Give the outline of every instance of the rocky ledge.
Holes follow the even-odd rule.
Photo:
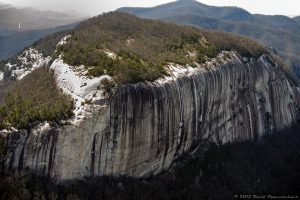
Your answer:
[[[139,177],[162,172],[169,169],[179,156],[185,153],[191,154],[207,142],[214,142],[218,144],[259,138],[276,130],[284,129],[296,121],[299,110],[299,89],[289,81],[279,66],[270,62],[269,56],[265,55],[257,59],[242,60],[233,52],[229,52],[227,56],[220,54],[218,58],[210,62],[195,68],[179,66],[170,64],[168,68],[170,75],[153,82],[147,82],[120,86],[113,95],[89,105],[89,114],[74,123],[62,126],[52,123],[44,122],[29,131],[22,130],[2,131],[2,135],[7,137],[10,150],[5,159],[5,172],[11,172],[24,169],[34,170],[34,172],[52,177],[57,180],[63,180],[95,175],[126,175]]]

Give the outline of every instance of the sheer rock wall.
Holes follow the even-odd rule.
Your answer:
[[[251,59],[245,64],[234,53],[231,58],[217,64],[211,64],[205,69],[199,69],[164,80],[148,83],[132,84],[121,86],[109,100],[105,101],[89,116],[79,124],[60,126],[50,123],[42,123],[29,132],[23,131],[16,131],[7,136],[11,146],[11,150],[6,159],[6,171],[12,171],[20,169],[28,169],[61,180],[77,178],[93,175],[118,175],[125,174],[138,177],[156,174],[168,169],[182,153],[191,153],[202,146],[201,144],[208,141],[223,144],[229,142],[246,140],[258,138],[275,130],[281,130],[295,122],[299,108],[298,89],[286,77],[279,67],[271,64],[265,55],[258,59]]]

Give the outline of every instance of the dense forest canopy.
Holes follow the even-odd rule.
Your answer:
[[[58,122],[62,119],[68,119],[72,115],[73,103],[72,99],[61,92],[58,88],[52,71],[45,67],[35,70],[23,79],[13,84],[10,90],[0,104],[0,129],[7,128],[11,126],[21,129],[30,127],[30,123],[41,121],[54,121]]]
[[[70,37],[65,45],[60,46],[57,55],[62,54],[65,62],[74,66],[85,65],[92,76],[99,76],[105,73],[105,72],[114,77],[116,81],[121,83],[136,82],[145,80],[152,81],[156,79],[165,73],[163,66],[170,62],[185,65],[193,65],[194,62],[202,63],[210,58],[214,58],[221,50],[236,50],[241,56],[250,57],[258,57],[267,52],[261,45],[249,39],[222,32],[214,32],[202,30],[188,26],[182,26],[169,23],[165,23],[155,20],[151,20],[141,19],[129,14],[114,12],[93,18],[82,23],[72,32]],[[116,53],[115,58],[108,55],[109,52]],[[191,54],[195,56],[188,56]]]

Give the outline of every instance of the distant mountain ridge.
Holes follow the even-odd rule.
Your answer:
[[[0,60],[3,59],[8,58],[12,56],[25,48],[31,45],[36,41],[50,34],[55,33],[62,31],[73,29],[79,23],[72,23],[74,24],[65,25],[47,29],[39,30],[21,31],[23,32],[13,31],[9,31],[7,35],[0,35]],[[6,33],[1,33],[4,34]]]
[[[15,54],[39,39],[44,37],[52,33],[71,29],[75,27],[78,22],[84,19],[82,16],[78,16],[71,14],[67,13],[63,13],[51,11],[42,11],[31,8],[17,8],[11,5],[0,3],[0,60],[7,58]]]
[[[149,8],[134,8],[126,7],[118,9],[117,11],[130,13],[138,16],[144,18],[159,19],[165,21],[196,26],[209,29],[217,29],[244,35],[262,42],[264,45],[277,52],[286,60],[295,73],[300,79],[300,59],[297,52],[300,52],[300,17],[289,18],[285,16],[279,15],[272,16],[256,14],[252,14],[242,8],[234,7],[223,7],[209,6],[194,0],[181,0]]]
[[[123,11],[130,12],[133,14],[139,14],[140,17],[153,18],[157,19],[168,18],[172,15],[176,15],[180,13],[180,15],[190,15],[205,16],[209,15],[211,17],[226,19],[237,20],[252,20],[253,16],[246,10],[235,7],[221,7],[209,6],[194,0],[181,0],[169,3],[168,3],[150,8],[121,8],[117,11]],[[181,9],[179,13],[178,11],[179,9]]]
[[[85,18],[82,16],[76,16],[72,14],[52,11],[42,11],[27,7],[28,8],[17,8],[11,5],[4,4],[0,4],[0,29],[24,31],[36,29],[42,29],[53,28],[55,27],[73,23]],[[19,28],[19,22],[21,26]]]
[[[298,17],[294,17],[293,19],[300,24],[300,16],[296,16]]]

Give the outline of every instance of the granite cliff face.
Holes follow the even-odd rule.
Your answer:
[[[168,169],[182,153],[192,153],[208,141],[220,144],[236,141],[258,138],[275,130],[281,130],[295,122],[299,111],[298,88],[291,83],[286,77],[279,66],[271,64],[269,57],[265,55],[257,59],[241,60],[235,53],[231,52],[229,58],[221,55],[213,62],[193,68],[188,68],[177,66],[169,66],[171,76],[160,79],[152,83],[148,82],[135,84],[130,84],[119,87],[111,97],[98,101],[98,105],[90,105],[94,108],[90,114],[80,121],[71,125],[59,126],[55,124],[45,122],[38,125],[30,131],[15,131],[7,136],[11,149],[6,159],[5,170],[9,172],[22,169],[28,169],[61,180],[77,178],[93,175],[115,175],[146,176],[150,174],[156,174]]]

